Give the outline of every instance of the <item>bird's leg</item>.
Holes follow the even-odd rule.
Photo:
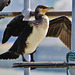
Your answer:
[[[30,54],[31,58],[31,61],[29,62],[35,62],[33,58],[33,54],[34,53]],[[31,70],[37,69],[35,68],[31,68]]]
[[[30,54],[31,58],[31,62],[35,62],[33,56],[33,54],[37,51],[35,50],[34,52]],[[36,49],[37,49],[37,48],[36,47]]]
[[[35,62],[33,57],[33,53],[29,55],[31,56],[31,61],[29,62]]]
[[[23,52],[22,55],[22,60],[23,62],[27,62],[25,58],[24,57]]]

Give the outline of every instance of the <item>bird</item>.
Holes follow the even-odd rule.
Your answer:
[[[17,15],[13,20],[11,20],[9,24],[8,24],[6,29],[5,29],[2,42],[3,44],[8,41],[8,39],[12,36],[18,36],[18,37],[10,49],[6,52],[2,54],[0,54],[0,59],[17,59],[20,55],[22,56],[22,60],[25,61],[27,60],[24,58],[24,55],[32,54],[33,56],[33,54],[36,50],[37,47],[40,43],[46,36],[49,26],[49,18],[44,14],[51,9],[53,9],[53,7],[49,7],[44,5],[38,5],[35,10],[35,20],[31,21],[25,21],[23,20],[24,16],[24,14]]]
[[[0,11],[2,11],[4,7],[8,6],[11,2],[10,0],[0,0]]]
[[[63,16],[59,16],[61,17],[58,17],[49,21],[49,26],[48,31],[46,37],[49,37],[58,38],[67,46],[70,51],[71,49],[71,21],[67,18],[69,17]],[[24,32],[22,30],[27,27],[24,25],[27,25],[28,22],[27,21],[23,21],[24,16],[25,15],[21,14],[19,15],[18,15],[11,21],[10,22],[7,26],[7,27],[4,32],[2,43],[3,43],[7,42],[10,37],[13,36],[19,36],[20,34],[20,33]],[[6,58],[5,59],[4,56],[5,54],[1,55],[0,54],[0,59],[4,58],[5,60]],[[32,60],[33,62],[33,53],[31,54]],[[35,16],[35,19],[39,19],[37,18],[39,17]],[[36,16],[37,14],[35,11]]]

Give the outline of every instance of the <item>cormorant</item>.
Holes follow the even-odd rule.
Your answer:
[[[47,16],[44,14],[49,10],[54,8],[52,7],[48,7],[44,5],[40,5],[36,7],[35,12],[35,20],[33,21],[23,21],[24,16],[25,15],[21,14],[17,16],[8,24],[6,29],[5,30],[3,37],[2,43],[8,42],[6,41],[12,36],[18,36],[17,40],[15,42],[11,48],[9,49],[10,50],[0,55],[0,59],[15,59],[19,57],[21,54],[22,56],[23,61],[26,61],[23,54],[27,55],[29,54],[33,54],[33,51],[34,53],[36,49],[39,44],[46,36],[48,31],[49,25],[49,20]]]

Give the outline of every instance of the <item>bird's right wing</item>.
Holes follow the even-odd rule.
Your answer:
[[[26,26],[28,22],[27,21],[23,21],[24,15],[22,14],[18,15],[14,18],[14,19],[10,21],[5,30],[3,36],[2,43],[3,43],[7,42],[10,37],[13,36],[19,36],[19,35]]]
[[[54,37],[59,38],[70,50],[71,48],[71,22],[66,16],[62,16],[57,18],[56,18],[52,20],[50,20],[49,29],[48,30],[47,37]]]

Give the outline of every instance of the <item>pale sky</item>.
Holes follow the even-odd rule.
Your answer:
[[[55,10],[63,10],[68,11],[72,10],[72,0],[59,0],[55,3],[54,8],[55,6]]]

